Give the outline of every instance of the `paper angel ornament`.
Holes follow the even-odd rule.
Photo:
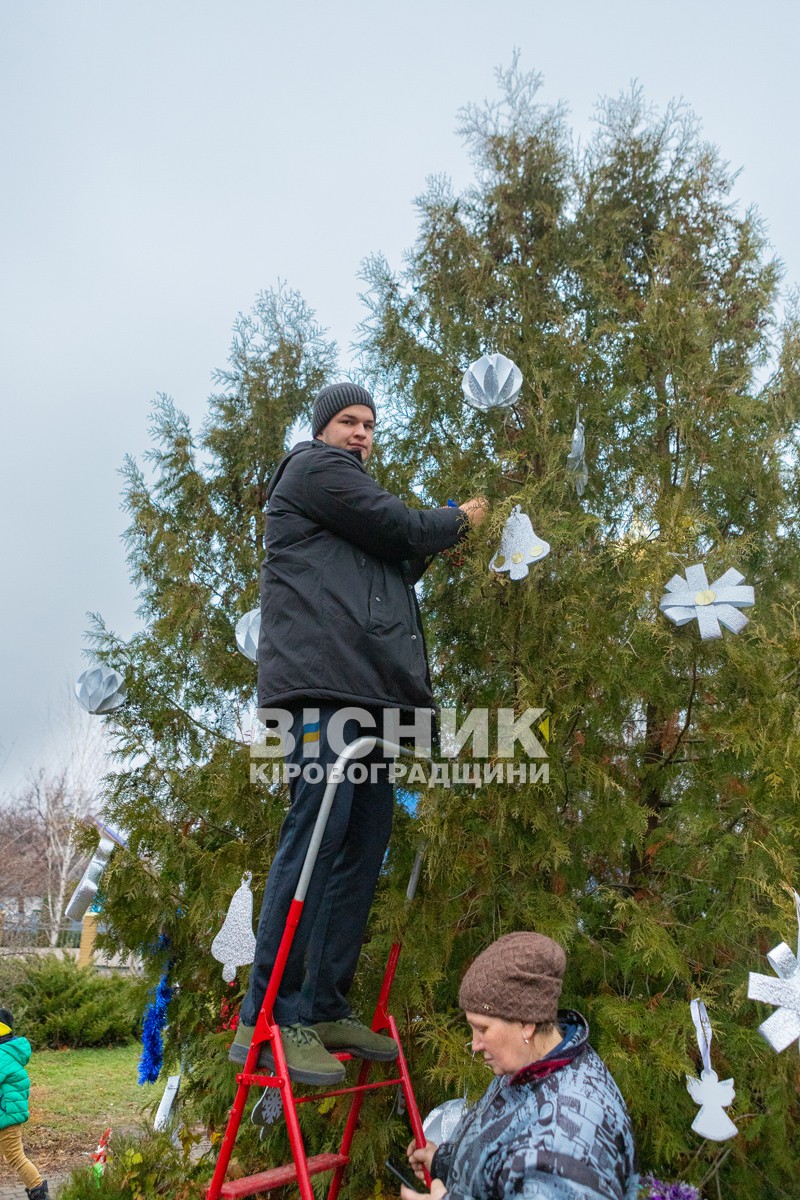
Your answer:
[[[423,1120],[423,1131],[428,1141],[434,1142],[438,1145],[450,1139],[467,1108],[467,1103],[465,1098],[444,1102],[433,1109]]]
[[[691,1003],[691,1011],[703,1064],[700,1079],[687,1075],[687,1089],[694,1102],[701,1106],[691,1127],[699,1136],[716,1141],[727,1140],[738,1132],[735,1124],[723,1110],[733,1102],[735,1095],[732,1078],[721,1082],[711,1066],[710,1051],[712,1032],[704,1003],[694,999]]]
[[[800,960],[800,939],[799,935],[797,957],[786,943],[781,943],[767,953],[767,959],[778,977],[777,979],[751,972],[749,976],[748,997],[778,1006],[776,1011],[759,1026],[759,1031],[775,1052],[781,1052],[796,1040],[800,1039]],[[795,891],[794,896],[799,932],[800,928],[800,897]]]
[[[588,470],[585,460],[585,446],[584,425],[580,419],[580,407],[576,414],[576,420],[571,449],[567,459],[567,467],[572,476],[577,495],[582,497],[588,478]]]
[[[251,873],[245,873],[240,886],[234,894],[221,929],[212,942],[211,949],[212,956],[223,965],[222,975],[225,982],[231,983],[235,978],[238,967],[251,964],[254,960],[256,941],[252,928],[253,900],[250,888]]]
[[[500,548],[490,563],[490,570],[497,572],[508,572],[511,580],[520,580],[528,575],[528,566],[543,559],[550,552],[550,545],[535,534],[529,517],[516,505],[512,510],[505,524],[502,535]]]
[[[462,389],[468,403],[477,410],[486,411],[499,407],[507,407],[513,404],[517,398],[521,389],[523,378],[519,369],[514,362],[501,354],[494,354],[490,356],[484,355],[469,366],[462,379]]]
[[[254,608],[240,618],[235,629],[235,635],[237,646],[240,652],[252,662],[257,662],[260,625],[260,608]]]
[[[127,698],[127,689],[123,676],[114,670],[102,664],[85,671],[78,677],[75,688],[76,696],[80,704],[91,714],[104,714],[112,712],[122,706]]]
[[[659,603],[660,610],[679,627],[696,618],[702,641],[722,637],[721,625],[738,634],[748,623],[748,618],[738,609],[754,605],[754,589],[750,586],[739,586],[745,577],[732,567],[709,586],[704,564],[697,564],[686,568],[685,579],[678,575],[673,576],[666,585],[666,591]]]

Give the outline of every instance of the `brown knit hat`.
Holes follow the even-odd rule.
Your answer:
[[[548,937],[533,932],[517,931],[499,938],[476,958],[465,974],[459,992],[459,1004],[465,1011],[499,1017],[508,1020],[537,1023],[555,1021],[566,963],[565,953],[561,946]]]

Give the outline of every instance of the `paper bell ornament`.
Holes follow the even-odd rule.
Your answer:
[[[427,1140],[439,1145],[450,1140],[457,1126],[467,1109],[467,1103],[465,1098],[461,1098],[444,1102],[433,1109],[423,1120],[423,1130]]]
[[[260,608],[255,608],[246,613],[238,622],[235,629],[235,635],[237,646],[240,652],[252,662],[257,662],[260,625]]]
[[[246,873],[232,899],[222,927],[212,942],[211,949],[212,956],[223,965],[222,975],[225,982],[231,983],[235,978],[238,967],[248,965],[254,961],[256,941],[252,928],[253,912],[253,900],[250,888],[251,873]]]
[[[694,1102],[701,1106],[691,1126],[692,1130],[700,1136],[715,1141],[724,1141],[738,1133],[736,1125],[724,1111],[736,1098],[732,1078],[721,1082],[711,1066],[710,1050],[712,1031],[704,1003],[694,999],[690,1005],[703,1065],[700,1079],[687,1075],[687,1089]]]
[[[501,354],[494,354],[490,356],[484,355],[469,366],[462,379],[462,389],[468,403],[477,410],[486,411],[499,407],[507,407],[513,404],[517,398],[521,389],[523,378],[519,369],[514,362]]]
[[[748,618],[738,609],[754,606],[754,589],[750,586],[739,586],[746,577],[734,569],[730,569],[709,585],[704,564],[697,564],[686,568],[685,579],[678,575],[673,576],[666,585],[666,592],[660,600],[659,607],[666,617],[680,627],[697,618],[701,640],[716,639],[722,636],[721,624],[736,634],[748,624]]]
[[[585,460],[585,442],[584,425],[580,419],[580,408],[577,409],[576,420],[571,449],[567,459],[567,468],[571,475],[578,496],[582,497],[588,478],[588,470]]]
[[[550,551],[550,545],[535,534],[529,517],[516,505],[512,510],[504,526],[500,547],[490,563],[490,569],[498,573],[507,571],[511,580],[519,580],[527,577],[529,565],[542,560]]]
[[[749,976],[748,997],[777,1006],[777,1010],[759,1026],[759,1032],[776,1052],[781,1052],[800,1037],[800,938],[799,934],[797,957],[786,943],[781,943],[768,952],[766,956],[778,979],[752,972]],[[800,932],[800,897],[794,892],[795,908]]]
[[[116,710],[124,704],[127,698],[127,689],[123,676],[116,671],[104,665],[100,664],[81,673],[76,682],[75,690],[77,699],[84,709],[93,714],[106,714]]]

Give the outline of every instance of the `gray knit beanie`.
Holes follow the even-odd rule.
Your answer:
[[[349,382],[342,382],[323,387],[318,393],[315,399],[312,417],[312,436],[317,437],[333,417],[343,409],[353,405],[364,405],[371,409],[373,416],[376,416],[374,401],[369,392],[359,385]]]
[[[507,1020],[537,1023],[555,1021],[566,963],[565,951],[549,937],[532,932],[518,931],[501,937],[480,954],[468,969],[463,979],[459,993],[459,1004],[464,1011],[499,1017]]]

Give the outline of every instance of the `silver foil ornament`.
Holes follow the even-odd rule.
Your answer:
[[[423,1120],[423,1130],[427,1140],[439,1145],[450,1140],[457,1126],[467,1109],[466,1097],[444,1102],[433,1109]]]
[[[462,378],[462,389],[468,404],[481,411],[487,411],[494,408],[511,406],[517,398],[521,389],[523,378],[520,370],[513,361],[501,354],[494,354],[490,356],[484,355],[469,366]]]
[[[490,563],[490,569],[498,573],[507,571],[511,580],[520,580],[527,576],[529,566],[545,557],[550,551],[550,545],[535,534],[529,517],[521,509],[519,505],[515,505],[506,521],[501,538],[501,546]]]
[[[659,608],[669,620],[681,627],[696,618],[702,640],[722,638],[721,624],[736,634],[748,624],[748,618],[738,609],[754,605],[754,590],[752,586],[740,586],[745,577],[732,567],[709,585],[704,564],[697,564],[686,568],[685,579],[678,575],[673,576],[666,585],[666,592],[660,600]]]
[[[572,442],[572,446],[567,458],[567,469],[571,473],[577,496],[582,497],[588,478],[588,470],[585,460],[585,444],[584,425],[580,419],[580,408],[578,407],[576,414],[576,420]]]
[[[104,714],[112,712],[122,706],[127,698],[127,689],[123,676],[116,671],[104,665],[100,664],[81,673],[76,682],[75,689],[76,697],[84,709],[93,714]]]
[[[240,618],[235,629],[235,635],[237,646],[240,652],[252,662],[257,662],[260,625],[260,608],[254,608]]]
[[[211,949],[212,956],[223,965],[222,977],[228,984],[235,979],[237,968],[251,964],[254,960],[256,941],[252,928],[253,912],[253,899],[250,887],[251,874],[248,872],[243,876],[241,884],[232,897],[229,908],[221,929],[212,942]]]
[[[737,1134],[737,1127],[724,1110],[736,1099],[732,1078],[721,1082],[711,1065],[710,1050],[712,1031],[704,1003],[694,999],[691,1003],[691,1011],[703,1064],[700,1080],[687,1074],[687,1089],[694,1102],[701,1106],[690,1128],[700,1136],[715,1141],[727,1140]]]
[[[797,957],[786,943],[781,943],[768,952],[767,958],[778,979],[753,972],[749,973],[748,998],[779,1006],[759,1027],[759,1032],[776,1052],[781,1052],[800,1037],[800,951],[800,939],[799,935]],[[800,932],[800,896],[794,892],[795,908]]]

